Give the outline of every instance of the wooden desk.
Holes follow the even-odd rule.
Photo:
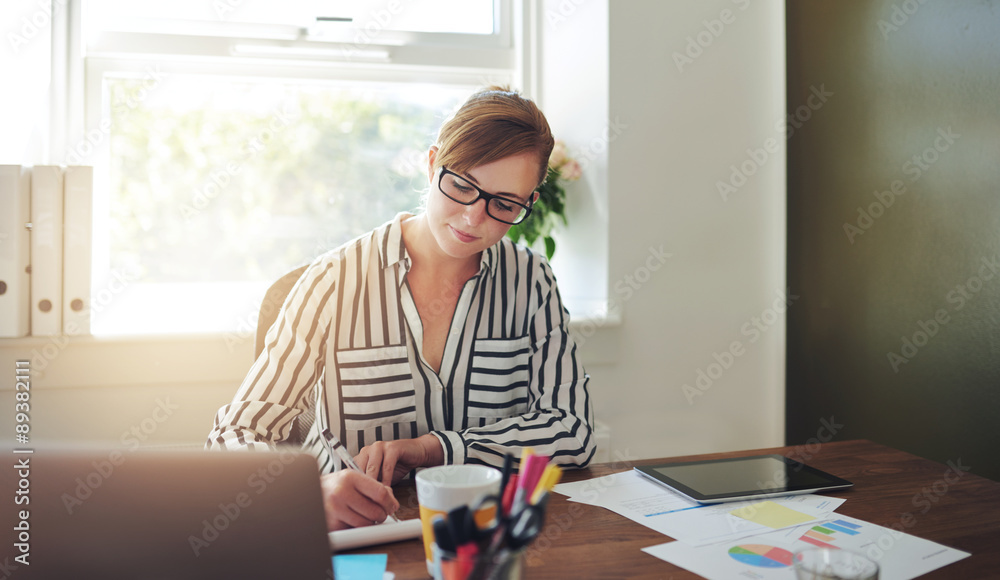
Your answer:
[[[671,458],[681,460],[734,457],[764,453],[779,453],[855,482],[853,489],[830,494],[848,499],[836,512],[897,529],[968,552],[973,555],[922,577],[928,579],[963,578],[997,578],[1000,573],[1000,483],[965,472],[959,478],[948,466],[867,441],[846,441],[806,447],[787,447]],[[542,579],[639,578],[678,579],[701,577],[640,551],[644,547],[662,543],[671,539],[606,509],[567,501],[563,495],[551,495],[545,529],[527,558],[525,575],[528,580]],[[350,551],[350,553],[388,553],[388,568],[400,580],[428,578],[420,539]],[[564,481],[576,481],[604,475],[663,460],[645,460],[628,463],[602,464],[564,473]],[[404,484],[395,490],[402,506],[400,518],[418,518],[415,489]]]

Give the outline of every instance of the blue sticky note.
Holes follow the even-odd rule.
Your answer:
[[[382,580],[386,571],[387,561],[387,554],[346,554],[333,556],[334,577],[338,580]]]

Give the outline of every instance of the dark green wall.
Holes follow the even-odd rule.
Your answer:
[[[802,106],[800,127],[788,139],[788,277],[791,290],[803,298],[788,313],[787,404],[786,442],[798,445],[825,433],[820,420],[832,417],[841,425],[835,439],[866,438],[942,462],[959,460],[980,475],[1000,479],[1000,1],[894,0],[839,1],[787,0],[788,110]],[[809,109],[808,97],[817,88],[833,94],[820,107]]]

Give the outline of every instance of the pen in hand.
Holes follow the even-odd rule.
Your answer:
[[[322,434],[328,450],[332,456],[336,456],[342,460],[349,468],[360,473],[366,474],[354,461],[350,454],[343,445],[340,440],[333,435],[329,428],[325,428]],[[401,521],[392,514],[388,514],[388,518],[397,523]]]

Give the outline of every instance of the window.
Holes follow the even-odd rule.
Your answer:
[[[352,2],[202,0],[159,3],[144,1],[90,0],[83,14],[86,80],[84,95],[87,134],[100,136],[88,159],[71,149],[71,162],[95,164],[95,285],[112,276],[129,281],[112,302],[93,311],[94,334],[127,334],[243,330],[255,327],[257,306],[267,286],[283,273],[392,218],[396,212],[416,209],[428,179],[425,154],[441,122],[474,88],[488,82],[517,84],[509,2],[498,0],[371,0]]]

